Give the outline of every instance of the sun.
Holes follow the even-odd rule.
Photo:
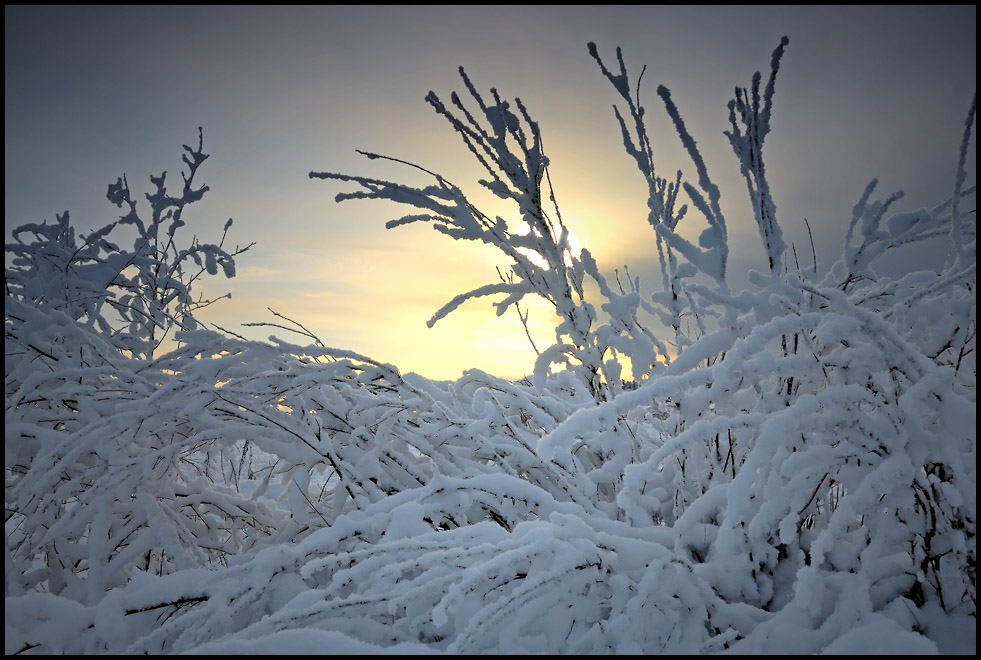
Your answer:
[[[564,229],[565,238],[564,245],[561,245],[564,265],[569,268],[573,268],[573,259],[578,258],[582,250],[581,244],[572,230],[563,225],[554,235],[554,244],[562,244],[562,233]],[[548,270],[552,267],[539,251],[531,248],[520,247],[515,250],[529,259],[531,263],[540,268]],[[530,228],[522,226],[522,231],[518,232],[518,236],[528,236],[531,232]]]

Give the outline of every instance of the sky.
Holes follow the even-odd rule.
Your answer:
[[[462,65],[482,93],[495,86],[505,98],[520,97],[541,126],[552,179],[565,222],[608,277],[625,264],[647,292],[657,289],[655,240],[646,220],[646,184],[624,152],[612,108],[618,97],[587,52],[586,43],[594,40],[609,66],[621,45],[632,82],[646,64],[642,94],[661,174],[694,173],[654,91],[659,84],[667,85],[721,190],[731,234],[731,273],[766,268],[746,193],[723,133],[734,85],[747,86],[756,70],[768,71],[770,55],[784,34],[790,38],[777,83],[772,129],[764,150],[780,223],[804,261],[811,257],[804,219],[812,226],[821,271],[836,259],[852,208],[870,179],[877,178],[882,196],[901,188],[907,195],[897,210],[931,207],[949,197],[963,129],[976,81],[976,6],[813,7],[460,6],[424,7],[370,5],[358,7],[5,7],[5,234],[23,223],[50,220],[66,209],[85,232],[118,219],[119,211],[105,200],[106,186],[125,172],[134,191],[149,191],[149,175],[166,170],[176,181],[183,144],[195,144],[200,125],[210,158],[199,173],[211,190],[190,215],[189,229],[204,242],[216,241],[227,218],[234,218],[230,242],[257,245],[238,258],[238,277],[207,282],[205,292],[233,296],[203,312],[203,319],[260,340],[273,331],[240,324],[276,320],[267,307],[301,322],[329,346],[350,350],[434,378],[456,379],[469,367],[508,377],[530,373],[536,356],[514,312],[496,318],[489,298],[471,301],[429,329],[425,322],[453,296],[499,279],[495,268],[509,265],[488,246],[463,245],[418,224],[387,231],[384,222],[408,211],[375,201],[333,201],[353,186],[308,178],[311,171],[343,172],[419,185],[430,183],[418,170],[357,155],[357,148],[417,163],[474,192],[482,173],[446,122],[422,100],[431,89],[444,98],[463,87],[457,69]],[[539,347],[549,342],[554,321],[545,305],[531,305],[531,327]],[[897,272],[935,264],[938,254],[923,250],[898,256],[885,265]],[[976,182],[976,142],[971,141],[968,182]]]

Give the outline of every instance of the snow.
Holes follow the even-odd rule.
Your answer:
[[[661,179],[652,170],[644,115],[617,50],[620,73],[609,72],[592,43],[590,52],[629,110],[618,114],[625,146],[647,179],[664,290],[614,292],[587,250],[574,255],[546,176],[539,129],[521,101],[486,100],[460,71],[477,113],[454,94],[452,111],[432,92],[427,98],[491,175],[482,185],[516,204],[521,232],[477,212],[459,189],[443,180],[423,189],[351,175],[311,174],[362,188],[337,199],[389,199],[423,211],[391,223],[428,222],[455,239],[485,242],[513,261],[510,279],[465,292],[434,315],[433,322],[475,296],[501,295],[498,312],[534,294],[555,306],[555,343],[542,351],[530,378],[514,383],[474,369],[455,382],[436,382],[339,348],[246,340],[197,323],[191,284],[204,274],[233,276],[236,253],[192,239],[189,246],[160,249],[151,238],[164,232],[180,245],[183,209],[208,191],[189,184],[206,158],[202,142],[187,151],[184,197],[168,195],[164,176],[152,177],[151,220],[142,220],[124,177],[109,189],[109,200],[128,214],[79,243],[66,212],[55,224],[25,225],[7,248],[5,324],[5,653],[395,654],[488,653],[972,653],[976,646],[976,214],[962,213],[964,144],[952,201],[888,216],[900,193],[875,201],[875,180],[865,188],[844,241],[843,259],[824,276],[790,269],[761,160],[784,39],[774,52],[761,106],[759,73],[730,106],[731,144],[747,182],[753,213],[770,267],[748,290],[731,293],[727,277],[728,236],[717,189],[667,89],[660,96],[699,175],[696,184]],[[909,273],[895,281],[875,276],[876,261],[898,245],[939,237],[956,242],[941,271]],[[697,247],[679,234],[675,198],[683,190],[707,223]],[[300,324],[281,317],[273,326],[313,338]],[[137,232],[131,251],[120,251],[119,231]],[[623,381],[621,357],[630,359],[635,382]],[[172,334],[179,344],[164,350],[163,337]]]

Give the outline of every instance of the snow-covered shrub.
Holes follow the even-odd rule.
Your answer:
[[[248,247],[228,252],[221,244],[181,243],[184,211],[208,190],[204,185],[194,189],[193,179],[206,157],[200,137],[197,149],[185,146],[183,188],[178,198],[165,189],[165,174],[150,178],[155,190],[147,196],[152,217],[143,221],[123,176],[108,189],[109,201],[128,210],[122,218],[78,240],[66,212],[53,224],[28,224],[14,231],[15,243],[5,246],[11,262],[5,269],[5,415],[6,587],[8,595],[39,589],[93,603],[101,599],[107,589],[125,584],[135,571],[159,573],[216,562],[251,545],[276,525],[267,505],[242,498],[230,488],[212,482],[217,458],[232,442],[220,435],[202,437],[187,399],[202,387],[185,369],[196,363],[204,345],[217,346],[217,335],[199,330],[193,312],[213,301],[192,297],[192,284],[206,273],[234,276],[234,258]],[[183,344],[160,357],[162,344],[174,328],[185,332]],[[132,249],[120,247],[128,224],[136,230]]]
[[[695,569],[717,595],[770,612],[809,597],[800,587],[810,582],[833,583],[838,573],[858,573],[867,582],[874,611],[904,598],[920,604],[934,598],[945,611],[975,611],[974,430],[976,233],[973,213],[962,213],[962,199],[975,191],[964,186],[964,166],[975,110],[969,112],[952,198],[929,210],[887,215],[902,193],[873,201],[874,180],[856,205],[845,239],[843,259],[824,278],[790,260],[765,172],[763,146],[770,127],[777,73],[788,39],[774,51],[766,83],[760,73],[729,102],[729,141],[743,174],[768,265],[766,275],[751,274],[755,290],[732,293],[728,276],[728,229],[716,187],[668,89],[657,90],[695,167],[696,183],[659,177],[638,91],[633,94],[620,50],[617,71],[609,70],[592,43],[589,52],[628,107],[629,119],[616,110],[626,149],[649,184],[649,206],[663,288],[645,299],[636,288],[616,295],[604,280],[587,249],[572,255],[551,186],[556,225],[543,212],[543,181],[548,181],[539,128],[519,99],[520,119],[494,89],[487,104],[461,69],[461,76],[480,113],[471,113],[455,93],[451,100],[464,119],[455,116],[432,92],[426,99],[448,120],[492,178],[479,184],[517,204],[522,230],[481,213],[458,188],[440,176],[427,189],[333,173],[311,173],[312,177],[355,182],[362,191],[337,195],[338,200],[373,198],[405,203],[424,211],[389,223],[389,227],[424,220],[452,238],[488,242],[513,260],[511,278],[454,298],[432,321],[475,295],[503,294],[498,313],[532,292],[554,303],[559,320],[555,345],[541,353],[534,381],[542,387],[548,362],[563,354],[577,358],[572,372],[591,389],[598,406],[582,409],[542,438],[538,455],[573,476],[596,511],[639,527],[664,524],[675,529],[674,551],[697,565]],[[951,255],[941,272],[914,272],[895,280],[876,275],[875,261],[895,247],[947,236]],[[620,395],[616,355],[626,355],[643,387]],[[582,286],[586,275],[596,280],[609,321],[601,326]],[[695,246],[677,231],[693,210],[708,224]],[[654,322],[639,321],[641,311],[652,314]]]
[[[614,292],[587,249],[574,254],[549,182],[541,132],[522,101],[486,100],[461,70],[475,113],[453,94],[453,111],[432,93],[426,98],[489,173],[481,185],[517,206],[517,221],[488,217],[443,176],[424,188],[345,174],[310,174],[360,186],[337,199],[388,199],[416,209],[388,226],[426,220],[450,238],[486,242],[513,261],[510,274],[450,301],[429,323],[476,296],[499,296],[499,314],[531,293],[555,305],[556,342],[541,352],[531,380],[511,383],[475,370],[453,383],[433,382],[345,350],[271,340],[265,344],[194,327],[190,291],[158,277],[157,265],[204,257],[206,270],[235,256],[216,246],[115,263],[145,300],[120,308],[116,279],[67,282],[49,294],[33,280],[81,256],[102,267],[116,249],[102,233],[76,248],[67,219],[33,229],[40,247],[19,247],[6,310],[6,643],[8,652],[231,652],[248,651],[591,653],[821,652],[970,650],[976,612],[976,213],[966,209],[965,163],[976,110],[971,103],[950,199],[914,212],[893,212],[901,192],[876,201],[874,180],[855,205],[840,259],[825,275],[801,266],[783,238],[762,157],[785,40],[775,49],[766,83],[760,73],[730,101],[728,139],[743,175],[767,261],[746,291],[732,292],[729,275],[729,231],[716,186],[667,88],[657,90],[696,171],[694,182],[658,174],[644,111],[619,51],[612,71],[591,43],[588,50],[627,108],[616,112],[626,150],[645,179],[662,289],[645,295],[636,281]],[[878,261],[896,247],[947,240],[950,254],[941,268],[890,279],[877,274]],[[167,325],[179,325],[178,347],[160,356],[152,351]],[[678,230],[699,215],[706,225],[695,245]],[[621,357],[633,366],[631,387],[621,382]],[[109,195],[130,205],[124,186]]]

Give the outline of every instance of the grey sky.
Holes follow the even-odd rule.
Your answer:
[[[311,325],[328,344],[356,350],[425,374],[433,355],[452,353],[456,362],[434,375],[450,376],[471,365],[495,371],[493,338],[524,334],[514,318],[494,319],[489,305],[480,303],[427,331],[424,321],[453,294],[495,279],[492,256],[478,258],[421,226],[386,233],[382,225],[394,212],[383,205],[333,203],[342,186],[306,178],[309,170],[341,171],[419,183],[413,172],[357,157],[355,148],[391,154],[445,173],[462,185],[480,175],[450,131],[422,100],[430,88],[444,96],[461,87],[456,70],[462,64],[482,91],[494,85],[507,97],[521,96],[543,129],[559,200],[574,230],[604,245],[597,256],[606,272],[627,262],[640,273],[652,247],[642,181],[622,149],[611,107],[617,97],[587,53],[586,42],[593,39],[608,62],[621,45],[632,77],[646,64],[643,93],[664,173],[679,168],[693,174],[653,90],[668,85],[722,190],[731,224],[748,215],[745,192],[722,132],[733,85],[748,85],[753,72],[768,69],[770,54],[783,34],[791,38],[777,84],[773,129],[765,148],[779,216],[790,240],[805,241],[803,217],[815,227],[823,267],[835,257],[852,206],[870,178],[879,177],[881,194],[904,188],[910,208],[935,205],[951,191],[958,146],[976,81],[976,7],[441,7],[7,7],[5,11],[5,230],[69,209],[80,228],[99,226],[117,217],[103,197],[108,184],[125,171],[134,190],[146,190],[147,176],[167,169],[176,178],[181,147],[205,128],[205,151],[213,155],[201,174],[212,190],[200,207],[201,238],[215,238],[226,218],[235,218],[233,240],[260,244],[240,260],[241,278],[216,284],[234,292],[221,323],[257,320],[266,303]],[[761,269],[754,228],[743,223],[736,239],[747,247],[740,263]],[[972,142],[969,183],[975,183],[976,148]]]

